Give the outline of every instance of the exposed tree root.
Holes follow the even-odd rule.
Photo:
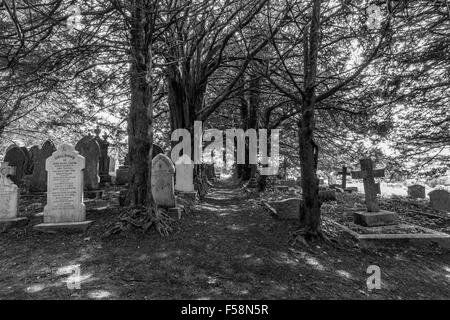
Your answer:
[[[289,243],[292,247],[298,243],[303,246],[310,247],[310,244],[316,242],[321,242],[329,245],[335,248],[337,244],[336,240],[329,238],[321,229],[315,230],[306,230],[302,228],[293,232],[289,241]]]
[[[163,209],[156,206],[146,207],[140,206],[134,207],[130,207],[124,208],[124,211],[120,214],[118,223],[117,222],[102,235],[102,237],[107,237],[133,228],[142,230],[145,234],[152,226],[162,236],[167,237],[173,230],[170,224],[175,220],[168,215]]]

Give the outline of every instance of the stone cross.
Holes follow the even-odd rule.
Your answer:
[[[3,162],[1,165],[0,170],[0,174],[1,184],[5,185],[9,185],[13,183],[12,182],[9,178],[8,176],[12,176],[15,175],[16,171],[16,168],[14,167],[10,167],[8,162]]]
[[[369,158],[365,159],[360,160],[361,171],[352,171],[352,179],[363,179],[365,194],[366,204],[368,212],[379,212],[380,210],[378,204],[377,194],[380,192],[379,185],[380,184],[376,184],[374,178],[379,177],[385,177],[385,169],[374,169],[372,160]]]
[[[338,172],[338,175],[342,175],[342,189],[345,189],[346,187],[346,179],[348,175],[350,175],[346,166],[343,166],[342,169],[342,171]]]

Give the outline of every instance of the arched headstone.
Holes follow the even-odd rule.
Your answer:
[[[45,169],[45,163],[46,159],[50,157],[56,150],[56,149],[52,141],[48,140],[43,144],[42,149],[39,149],[36,153],[34,161],[33,174],[30,185],[30,192],[47,192],[47,172]]]
[[[83,138],[76,144],[75,149],[85,158],[84,181],[84,188],[87,190],[99,190],[99,181],[100,181],[98,168],[99,170],[100,147],[93,137],[88,136]]]
[[[408,186],[408,196],[415,199],[424,199],[426,191],[424,186],[416,184],[414,185]]]
[[[163,154],[158,154],[152,161],[152,171],[151,186],[151,190],[155,203],[159,206],[168,208],[172,208],[176,206],[175,196],[174,189],[174,180],[175,168],[170,158],[169,158]]]

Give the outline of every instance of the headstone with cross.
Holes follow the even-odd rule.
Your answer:
[[[0,167],[0,232],[10,227],[16,227],[23,224],[27,222],[27,218],[22,217],[18,217],[18,208],[19,190],[18,186],[14,184],[10,177],[14,175],[16,171],[14,167],[9,166],[8,162],[3,162]]]
[[[375,169],[371,158],[360,159],[361,171],[352,171],[352,179],[363,179],[366,206],[367,208],[367,212],[361,213],[362,212],[355,213],[355,222],[365,226],[376,226],[387,225],[396,223],[396,213],[387,211],[380,210],[377,196],[380,192],[380,185],[374,182],[376,177],[385,177],[385,169]]]
[[[353,179],[363,179],[365,195],[367,208],[368,212],[377,212],[379,211],[377,195],[381,193],[380,184],[375,182],[374,178],[383,177],[385,176],[385,169],[374,169],[372,159],[360,159],[361,171],[352,171],[351,175]]]
[[[347,176],[351,175],[350,174],[347,167],[345,166],[343,166],[342,169],[342,171],[338,172],[338,175],[342,175],[342,182],[341,186],[343,190],[344,189],[346,188],[346,182]]]

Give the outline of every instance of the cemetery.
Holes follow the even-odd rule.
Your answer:
[[[178,3],[142,2],[44,3],[39,10],[23,1],[13,1],[18,12],[0,4],[0,23],[6,31],[4,42],[9,51],[0,59],[0,299],[70,299],[209,300],[390,299],[450,299],[450,135],[448,61],[437,52],[447,51],[450,19],[439,20],[449,9],[439,2],[433,5],[414,1],[375,7],[385,14],[373,17],[369,0],[350,5],[342,3],[325,10],[333,1],[291,1],[271,3],[263,0],[251,4],[239,2],[217,11],[223,3],[205,4],[195,0],[188,7]],[[381,285],[375,289],[369,286],[368,271],[375,266],[381,271]],[[439,30],[428,34],[422,27]],[[428,8],[423,15],[420,6]]]

